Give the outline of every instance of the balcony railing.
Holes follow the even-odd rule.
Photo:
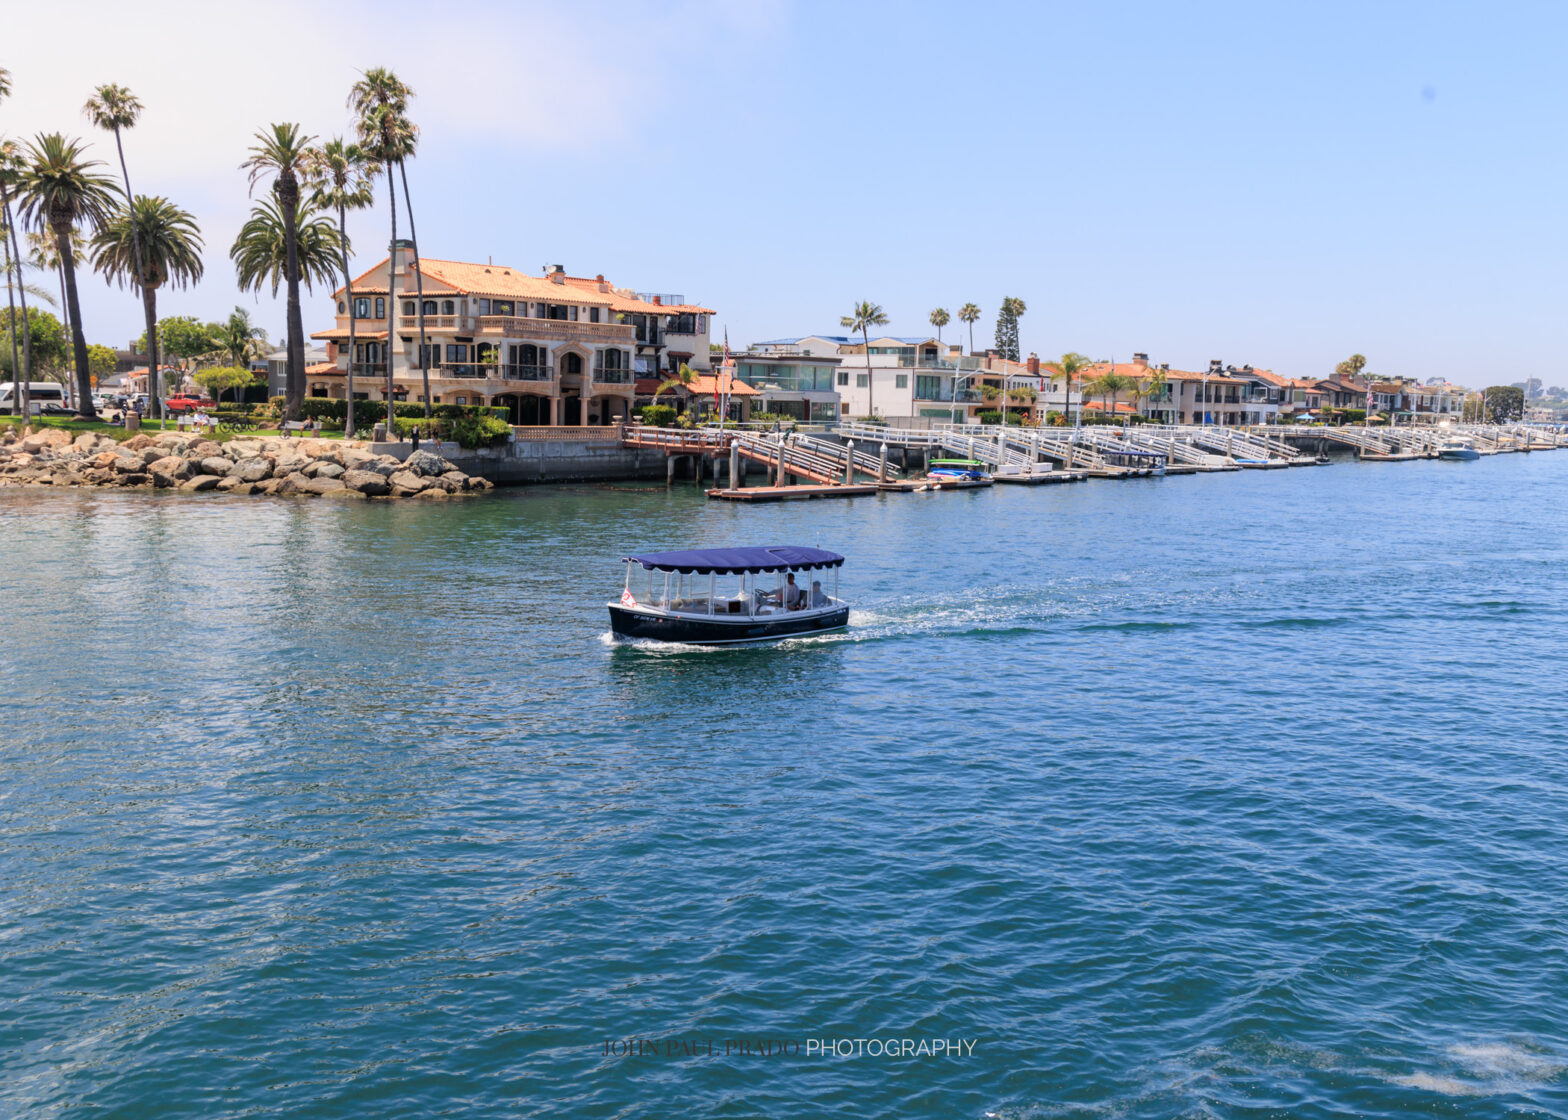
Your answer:
[[[566,320],[491,315],[476,317],[477,330],[487,335],[521,339],[532,338],[545,338],[570,341],[632,343],[635,337],[634,328],[628,324],[575,322]]]
[[[945,389],[929,390],[923,390],[917,387],[913,398],[918,401],[949,403],[980,403],[983,399],[982,395],[976,390],[968,389],[949,391]]]
[[[597,383],[614,384],[632,384],[633,376],[632,371],[628,369],[608,369],[596,367],[593,371],[593,381]]]
[[[430,377],[442,379],[544,381],[552,380],[553,369],[546,365],[528,365],[505,363],[452,363],[430,367]],[[417,375],[417,369],[411,372]]]
[[[898,363],[900,368],[936,369],[941,370],[955,370],[959,367],[953,363],[939,359],[905,357],[901,356]]]

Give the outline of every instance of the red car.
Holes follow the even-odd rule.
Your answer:
[[[214,402],[206,399],[182,395],[169,398],[164,401],[165,407],[169,412],[174,413],[194,410],[198,408],[207,408],[214,407]]]

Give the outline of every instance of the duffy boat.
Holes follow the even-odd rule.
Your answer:
[[[845,557],[828,551],[796,546],[769,546],[646,553],[625,557],[626,579],[620,601],[607,604],[616,637],[702,645],[753,643],[838,630],[847,626],[849,607],[837,595],[837,575]],[[823,586],[831,578],[831,592]]]

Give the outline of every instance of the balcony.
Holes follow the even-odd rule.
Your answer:
[[[552,367],[544,365],[465,363],[453,363],[431,367],[429,372],[431,379],[507,381],[550,381],[554,375]],[[410,376],[418,376],[418,369],[411,371]]]
[[[956,371],[959,367],[953,363],[937,359],[916,359],[912,357],[901,357],[898,364],[900,368],[928,369],[950,371]]]
[[[982,394],[976,390],[968,389],[952,391],[945,388],[939,388],[935,390],[916,388],[914,398],[918,401],[948,403],[981,403],[983,399]]]
[[[608,369],[597,367],[593,371],[592,379],[595,383],[606,384],[629,385],[633,382],[633,371],[629,369]]]
[[[627,324],[574,322],[566,320],[491,315],[476,317],[477,333],[492,337],[627,344],[634,341],[635,335],[633,327]]]

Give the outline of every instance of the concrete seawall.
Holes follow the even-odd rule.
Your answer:
[[[466,450],[451,442],[422,441],[420,446],[449,460],[456,469],[500,485],[593,481],[662,480],[666,477],[665,455],[656,449],[623,448],[613,435],[570,439],[522,439],[494,449]],[[371,444],[372,451],[404,458],[413,451],[410,442]]]

